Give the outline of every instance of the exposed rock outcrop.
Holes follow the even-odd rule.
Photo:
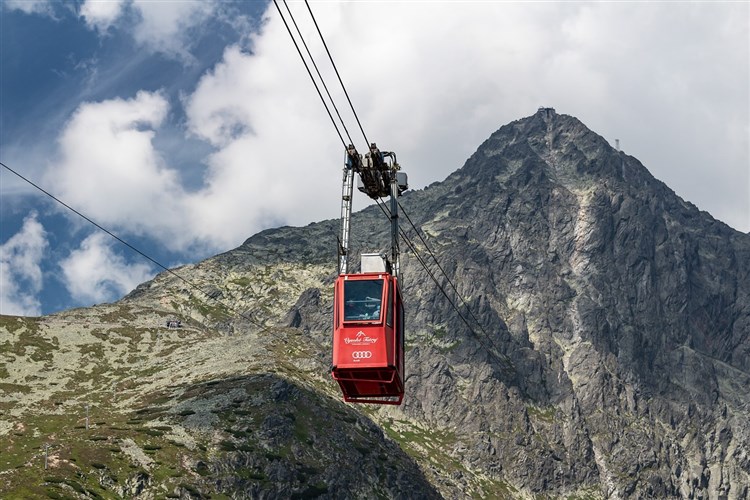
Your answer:
[[[545,109],[499,129],[447,180],[403,196],[400,202],[441,265],[434,263],[412,227],[403,227],[451,299],[447,299],[409,251],[403,257],[407,319],[407,393],[403,407],[346,406],[337,400],[337,389],[328,374],[337,221],[262,231],[234,250],[177,271],[213,296],[204,298],[165,272],[118,303],[34,320],[4,318],[0,331],[6,377],[0,427],[0,440],[6,449],[22,437],[36,436],[37,466],[42,439],[48,439],[41,417],[95,399],[109,414],[89,448],[121,449],[124,438],[156,456],[154,464],[135,471],[125,469],[122,451],[89,464],[73,446],[67,452],[59,436],[74,440],[75,428],[56,431],[62,459],[71,459],[37,491],[96,491],[85,467],[98,469],[99,484],[118,484],[142,496],[161,494],[184,496],[221,493],[240,498],[286,496],[331,498],[380,496],[389,498],[581,496],[595,498],[749,498],[750,485],[750,236],[735,231],[683,200],[653,176],[636,159],[614,149],[575,118]],[[388,248],[388,223],[375,206],[354,214],[352,239],[363,251]],[[24,466],[0,477],[0,487],[21,489]],[[169,317],[179,317],[186,327],[167,333],[159,326]],[[55,378],[65,387],[40,390]]]

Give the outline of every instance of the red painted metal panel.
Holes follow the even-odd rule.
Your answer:
[[[335,282],[334,308],[333,361],[332,375],[341,387],[345,401],[356,402],[399,404],[403,397],[403,379],[404,367],[402,311],[401,297],[396,279],[388,273],[370,273],[353,275],[340,275]]]

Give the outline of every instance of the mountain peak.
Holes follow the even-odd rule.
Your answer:
[[[178,271],[203,291],[199,294],[166,272],[120,302],[33,320],[0,318],[0,338],[8,348],[3,389],[14,393],[0,424],[0,443],[16,461],[3,481],[15,493],[33,483],[39,495],[72,494],[71,484],[129,497],[138,494],[313,497],[376,496],[391,498],[480,497],[747,498],[750,491],[750,394],[750,239],[685,203],[634,158],[616,150],[577,119],[545,108],[500,128],[459,169],[442,182],[402,197],[404,234],[416,245],[404,245],[402,264],[406,326],[406,396],[401,408],[345,407],[329,371],[338,221],[268,230],[249,238],[241,247]],[[387,246],[391,238],[382,213],[374,206],[352,215],[353,253]],[[37,468],[25,467],[32,448],[38,464],[50,422],[55,422],[59,464],[42,484]],[[96,435],[91,436],[66,413],[94,401]],[[185,326],[177,331],[162,326],[175,318]]]
[[[488,160],[504,161],[512,172],[522,167],[528,168],[539,167],[544,169],[548,176],[564,184],[576,185],[601,178],[610,178],[614,181],[624,179],[625,173],[627,156],[611,147],[606,140],[586,127],[581,121],[572,116],[557,113],[553,108],[540,108],[536,113],[505,125],[491,135],[476,152]]]
[[[612,147],[603,137],[591,130],[576,117],[558,113],[552,108],[540,108],[536,113],[504,125],[489,136],[467,160],[462,168],[451,174],[440,188],[434,185],[440,195],[449,198],[450,202],[471,204],[478,200],[486,204],[489,198],[500,195],[513,197],[530,189],[541,190],[538,195],[544,197],[550,192],[561,189],[575,196],[582,204],[596,192],[618,203],[627,198],[634,203],[650,205],[656,204],[675,217],[686,220],[698,217],[716,230],[733,234],[735,231],[681,198],[669,187],[654,177],[638,159]]]

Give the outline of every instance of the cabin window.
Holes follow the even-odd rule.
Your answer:
[[[381,311],[383,280],[379,279],[376,280],[348,280],[344,282],[344,321],[371,321],[380,319]]]

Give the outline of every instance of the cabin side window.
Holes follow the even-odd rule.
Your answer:
[[[383,288],[383,279],[376,279],[374,280],[349,280],[344,282],[344,321],[376,321],[380,319]]]

